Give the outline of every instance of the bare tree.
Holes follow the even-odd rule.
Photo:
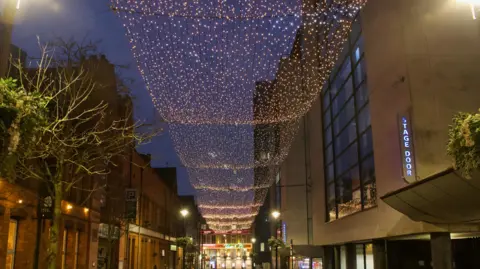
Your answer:
[[[45,183],[49,192],[54,199],[53,214],[53,223],[50,230],[48,253],[48,269],[56,268],[59,234],[62,217],[61,202],[69,191],[79,186],[79,182],[86,180],[93,183],[88,187],[81,190],[90,195],[105,187],[105,177],[117,166],[119,161],[137,145],[147,142],[159,132],[141,123],[133,122],[131,110],[121,113],[102,97],[103,85],[97,81],[95,74],[98,70],[84,64],[84,56],[90,51],[94,50],[95,46],[87,47],[76,45],[73,41],[51,47],[47,45],[41,46],[41,58],[37,60],[35,69],[26,69],[20,64],[15,65],[19,75],[19,87],[0,87],[0,89],[20,91],[38,96],[40,106],[38,110],[42,112],[42,121],[38,121],[32,139],[26,140],[21,124],[5,126],[9,147],[8,154],[15,156],[14,165],[1,170],[15,169],[13,173],[4,173],[12,177],[37,180]],[[23,121],[17,117],[13,120]]]

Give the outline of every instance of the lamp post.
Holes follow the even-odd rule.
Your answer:
[[[256,238],[252,238],[251,240],[252,244],[252,257],[251,261],[252,265],[252,268],[255,268],[255,248]]]
[[[185,237],[187,236],[186,223],[186,218],[189,214],[189,211],[187,209],[183,209],[179,211],[181,212],[180,213],[183,218],[184,223],[184,227]],[[185,269],[185,265],[186,249],[187,245],[186,243],[182,252],[182,257],[183,255],[182,262],[182,268]]]
[[[281,215],[279,211],[276,210],[271,213],[272,216],[275,220],[275,238],[278,239],[278,233],[277,231],[278,227],[278,220],[280,216]],[[276,243],[275,252],[275,269],[278,269],[278,247]]]

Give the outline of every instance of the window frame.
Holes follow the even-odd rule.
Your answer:
[[[352,25],[357,24],[361,26],[357,29],[352,29],[342,52],[342,58],[338,60],[330,76],[327,80],[323,88],[321,95],[321,111],[323,142],[324,165],[326,222],[329,222],[366,209],[365,204],[365,184],[375,184],[375,176],[367,181],[364,180],[362,169],[362,163],[373,156],[373,143],[371,143],[371,150],[365,151],[361,146],[364,144],[361,139],[371,130],[371,119],[363,130],[359,130],[360,115],[369,108],[370,101],[368,97],[359,105],[358,99],[361,90],[368,90],[366,69],[359,71],[363,74],[358,74],[357,68],[365,66],[365,53],[363,49],[358,59],[354,57],[357,47],[364,48],[364,44],[359,44],[362,42],[362,32],[360,19],[358,14]],[[339,207],[341,199],[344,196],[339,193],[339,181],[354,169],[358,169],[358,177],[360,185],[355,188],[355,191],[360,191],[360,209],[354,212],[348,213],[344,216],[340,216]],[[352,147],[356,147],[356,162],[343,170],[338,172],[338,159]],[[346,122],[343,126],[339,127],[335,135],[335,120],[339,119],[345,111],[347,105],[353,106],[353,117],[345,120]],[[355,139],[349,139],[348,145],[338,146],[339,138],[348,128],[352,128],[351,124],[355,124]],[[333,110],[334,102],[341,94],[345,94],[343,102],[335,113]],[[333,185],[334,191],[333,196],[335,216],[330,216],[332,209],[330,204],[331,196],[330,189]],[[343,72],[346,65],[350,65],[350,70],[345,74],[342,82],[337,81],[339,75]],[[327,168],[333,165],[333,180],[327,180]],[[342,85],[334,94],[332,88],[334,83]],[[326,154],[332,152],[333,158],[327,160]],[[324,124],[326,115],[330,116],[328,124]],[[351,87],[351,91],[347,97],[347,87]],[[352,194],[352,202],[354,193],[353,184],[351,190]],[[325,137],[331,137],[327,144]],[[368,206],[367,209],[376,206],[376,202],[373,206]],[[358,75],[362,76],[359,80]]]

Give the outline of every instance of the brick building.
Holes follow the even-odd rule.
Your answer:
[[[153,168],[149,165],[151,156],[134,153],[131,168],[131,175],[125,187],[137,190],[137,207],[135,220],[125,226],[121,234],[119,252],[119,263],[123,264],[123,268],[133,269],[154,268],[155,265],[157,269],[180,268],[181,262],[181,253],[176,251],[175,241],[178,236],[183,236],[183,230],[179,213],[181,204],[177,191],[176,178],[176,168]]]
[[[41,218],[39,204],[40,198],[42,198],[42,204],[48,200],[43,200],[47,196],[44,184],[37,180],[25,180],[17,178],[15,185],[5,180],[0,180],[0,268],[16,269],[33,268],[46,268],[48,241],[52,220]],[[102,202],[101,192],[97,191],[91,192],[106,183],[107,177],[103,176],[89,176],[75,183],[71,189],[65,193],[61,206],[62,218],[58,238],[57,268],[69,268],[76,269],[97,267],[100,220],[100,213]],[[98,88],[92,94],[87,102],[98,103],[101,99],[109,104],[109,118],[114,119],[124,115],[129,101],[118,93],[116,84],[115,67],[107,61],[105,57],[98,57],[94,56],[84,60],[82,66],[92,77]],[[121,166],[111,174],[122,173],[123,165]]]

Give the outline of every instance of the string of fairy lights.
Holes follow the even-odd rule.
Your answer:
[[[158,113],[167,123],[177,153],[187,170],[191,183],[197,191],[197,204],[210,229],[221,231],[249,228],[264,201],[268,189],[278,176],[279,167],[287,156],[299,126],[299,120],[311,107],[333,68],[350,30],[352,21],[366,0],[319,0],[317,8],[306,13],[302,0],[132,0],[111,0],[113,9],[121,19],[139,69]]]

